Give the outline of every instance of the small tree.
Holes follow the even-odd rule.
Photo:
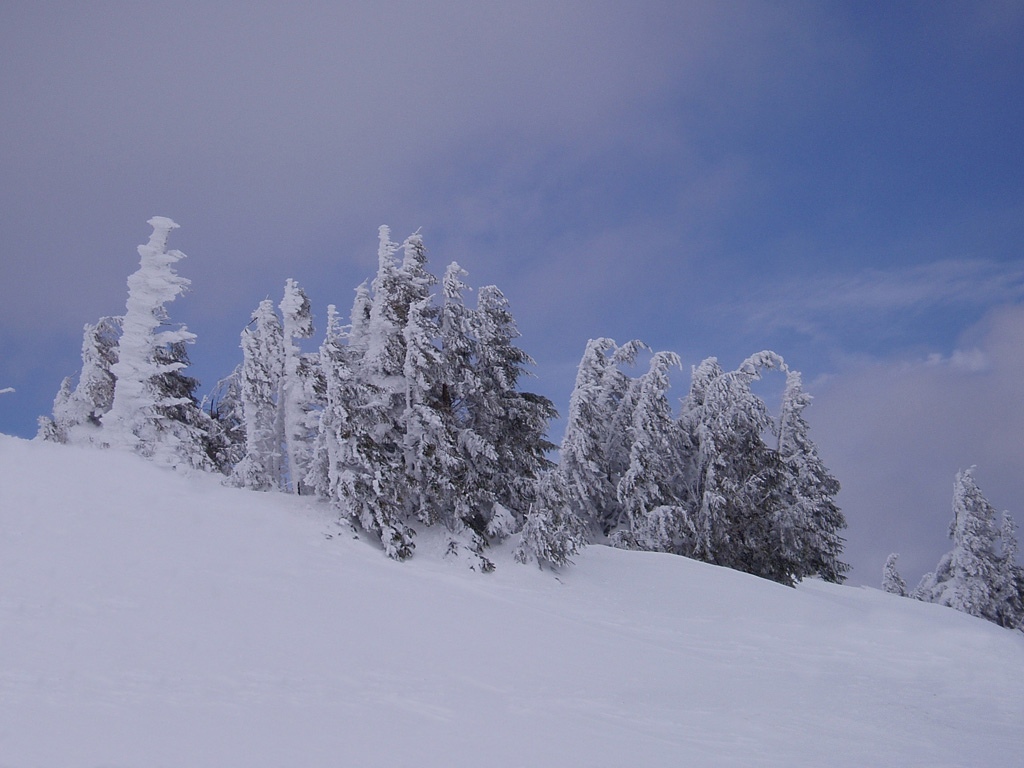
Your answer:
[[[953,542],[953,550],[941,559],[935,571],[926,575],[914,592],[915,598],[948,606],[960,611],[1000,623],[1000,588],[1004,571],[1001,560],[999,533],[995,523],[995,510],[982,493],[973,476],[974,467],[958,472],[954,486],[953,501],[953,519],[949,528],[949,535]]]
[[[52,418],[40,417],[40,437],[57,442],[89,442],[99,427],[103,416],[110,410],[113,400],[115,378],[111,370],[118,358],[118,341],[121,330],[121,317],[103,317],[95,325],[89,324],[84,327],[82,350],[82,365],[77,384],[73,390],[70,377],[65,379],[54,402]]]
[[[526,516],[522,528],[520,541],[514,552],[514,558],[521,563],[536,561],[541,569],[545,566],[556,568],[571,564],[571,558],[586,546],[586,526],[570,505],[570,494],[561,474],[556,470],[546,474],[539,483],[535,502]]]
[[[1016,537],[1016,526],[1010,514],[1004,511],[1000,531],[1001,553],[999,559],[999,578],[995,591],[997,605],[998,621],[1004,627],[1024,629],[1024,568],[1017,564],[1018,543]]]
[[[908,596],[907,584],[900,575],[897,570],[896,565],[898,558],[898,554],[894,553],[888,556],[885,563],[883,571],[882,588],[885,592],[904,597]]]

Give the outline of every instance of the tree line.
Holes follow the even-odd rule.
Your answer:
[[[253,490],[313,494],[328,501],[357,529],[371,536],[396,560],[413,555],[417,530],[441,526],[448,535],[449,551],[483,572],[493,569],[487,548],[515,536],[515,559],[559,567],[589,542],[682,555],[790,584],[812,575],[840,583],[849,567],[840,560],[846,520],[834,501],[840,486],[820,458],[803,415],[810,400],[797,373],[772,351],[757,353],[729,372],[712,357],[693,367],[690,388],[676,409],[669,400],[670,372],[682,366],[676,353],[652,350],[640,341],[589,340],[579,366],[557,462],[546,431],[556,412],[551,400],[522,388],[534,360],[515,343],[519,335],[508,301],[496,286],[481,287],[471,305],[465,270],[453,262],[438,280],[427,268],[427,252],[419,232],[395,244],[387,227],[379,228],[377,275],[357,288],[347,324],[333,305],[328,307],[326,330],[317,352],[302,352],[301,342],[315,335],[310,301],[298,283],[288,279],[281,302],[262,301],[241,333],[242,361],[202,404],[195,395],[200,382],[185,373],[194,333],[169,322],[166,308],[189,284],[173,267],[185,255],[166,246],[174,221],[155,216],[149,243],[139,246],[140,268],[129,278],[126,312],[84,327],[81,373],[62,382],[51,416],[40,418],[40,437],[58,442],[125,448],[166,463],[225,474],[229,484]],[[751,388],[769,370],[785,375],[786,384],[777,418]],[[629,369],[649,357],[648,370],[634,377]]]

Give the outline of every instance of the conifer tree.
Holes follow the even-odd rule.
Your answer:
[[[618,484],[617,495],[626,515],[628,527],[621,530],[616,539],[623,544],[641,549],[668,552],[678,552],[683,542],[684,506],[677,494],[678,483],[683,473],[680,429],[672,414],[667,394],[670,385],[668,374],[669,368],[681,366],[676,353],[658,352],[652,358],[649,371],[638,382],[635,408],[629,433],[631,442],[629,465]]]
[[[445,409],[441,407],[440,374],[442,364],[440,351],[433,342],[437,332],[429,299],[425,298],[412,305],[404,331],[406,354],[404,373],[406,389],[406,409],[403,415],[405,435],[405,466],[410,488],[410,503],[413,514],[421,522],[428,525],[444,520],[451,524],[454,520],[452,509],[455,492],[454,479],[461,475],[462,463],[458,454],[456,426]]]
[[[118,360],[118,341],[121,329],[121,317],[103,317],[94,325],[88,324],[84,327],[82,350],[82,366],[76,386],[72,389],[70,378],[65,379],[55,400],[52,418],[42,417],[40,421],[40,437],[57,442],[90,442],[103,417],[112,407],[115,378],[110,369]]]
[[[413,531],[405,521],[412,502],[405,465],[405,434],[403,418],[406,412],[404,375],[406,352],[404,330],[412,303],[426,298],[430,282],[424,275],[425,252],[420,243],[410,238],[401,266],[395,257],[398,246],[390,240],[390,230],[383,225],[379,230],[378,271],[371,285],[372,293],[368,306],[365,292],[358,293],[353,320],[353,332],[358,328],[358,359],[352,361],[353,372],[347,432],[338,445],[338,463],[343,469],[338,473],[336,499],[354,522],[366,531],[379,535],[387,555],[402,560],[413,552]]]
[[[222,446],[218,463],[227,472],[236,467],[246,454],[246,435],[242,385],[243,367],[240,363],[230,375],[218,382],[212,391],[203,398],[200,406],[213,422],[219,442]]]
[[[129,292],[118,348],[118,360],[110,368],[115,380],[111,409],[102,417],[105,442],[110,445],[124,447],[171,464],[182,462],[197,468],[216,469],[207,452],[209,436],[203,433],[205,424],[192,392],[194,380],[183,376],[180,371],[188,365],[183,346],[194,341],[195,336],[183,327],[161,330],[167,327],[166,304],[187,290],[190,281],[176,274],[172,266],[185,256],[182,252],[165,248],[168,235],[178,225],[166,217],[154,217],[147,222],[154,228],[149,243],[139,246],[140,268],[127,279]]]
[[[774,559],[779,581],[798,580],[814,574],[827,581],[841,583],[850,567],[839,559],[844,545],[839,532],[846,527],[846,520],[833,499],[839,491],[839,484],[821,460],[816,447],[809,435],[809,426],[802,413],[812,399],[802,388],[801,374],[796,371],[788,371],[778,425],[777,473],[774,484],[773,510],[775,534],[778,538],[778,549]]]
[[[513,553],[515,560],[524,564],[535,560],[542,569],[545,565],[556,568],[571,564],[571,558],[586,545],[586,526],[572,507],[570,490],[565,484],[564,475],[556,470],[544,474],[539,482],[534,503],[525,517],[522,528],[520,541]]]
[[[954,486],[953,503],[953,519],[950,524],[949,535],[953,542],[953,550],[941,559],[935,571],[926,575],[915,591],[914,596],[922,600],[948,606],[968,614],[999,622],[999,589],[1002,573],[999,548],[999,532],[995,523],[995,510],[982,493],[974,478],[972,468],[958,472]]]
[[[534,363],[531,357],[513,343],[520,335],[507,300],[496,286],[485,286],[479,290],[477,308],[471,319],[475,339],[474,390],[466,394],[469,432],[487,447],[477,451],[469,462],[470,472],[465,485],[475,499],[474,519],[467,523],[480,531],[486,530],[499,505],[521,521],[535,499],[537,485],[542,475],[554,465],[545,455],[553,446],[546,438],[548,422],[557,414],[551,401],[545,397],[519,389],[520,378],[528,373],[528,366]]]
[[[1018,543],[1016,537],[1016,526],[1010,514],[1004,510],[1000,531],[999,579],[995,591],[998,623],[1005,627],[1024,629],[1024,567],[1017,564]]]
[[[885,563],[883,572],[882,589],[888,593],[904,597],[908,596],[907,585],[896,569],[896,563],[899,555],[894,553],[889,555]]]
[[[284,374],[284,331],[271,300],[265,298],[253,313],[251,321],[242,332],[241,341],[243,360],[240,381],[240,390],[245,427],[245,457],[233,468],[232,481],[237,485],[255,490],[283,490],[285,481],[284,443],[285,439],[283,412],[279,404]]]
[[[774,513],[770,507],[775,458],[761,436],[773,426],[764,402],[751,392],[750,385],[761,376],[762,370],[783,367],[783,361],[775,353],[764,351],[750,357],[735,371],[724,373],[714,358],[709,358],[694,370],[690,393],[684,401],[681,422],[685,435],[682,441],[688,454],[685,485],[686,524],[690,539],[683,552],[696,558],[768,578],[779,578],[778,568],[771,555],[776,538]]]
[[[577,515],[587,522],[595,533],[606,536],[622,522],[622,508],[617,496],[618,483],[628,467],[630,446],[629,432],[635,406],[635,382],[619,369],[621,365],[633,363],[639,351],[647,347],[640,341],[631,341],[619,348],[612,339],[600,338],[589,340],[577,371],[576,381],[570,400],[566,429],[561,448],[558,468],[572,492],[569,497]]]
[[[283,353],[283,367],[278,405],[283,421],[284,442],[287,467],[287,488],[297,494],[303,492],[303,483],[309,464],[318,415],[314,413],[316,397],[315,389],[317,372],[311,357],[303,355],[295,340],[310,338],[314,332],[310,302],[302,288],[293,279],[288,279],[280,306],[282,321]]]

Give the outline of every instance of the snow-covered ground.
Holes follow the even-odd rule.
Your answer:
[[[497,572],[482,576],[431,551],[439,545],[421,536],[415,559],[399,565],[336,524],[327,507],[302,499],[228,489],[209,476],[184,477],[129,455],[0,438],[0,766],[175,766],[233,768],[324,766],[931,766],[1011,766],[1024,760],[1024,636],[944,608],[863,589],[810,582],[794,589],[677,557],[590,547],[559,575],[513,564],[507,552],[496,552]]]

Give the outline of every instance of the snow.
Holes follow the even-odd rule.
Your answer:
[[[1017,764],[1024,741],[1024,636],[967,615],[872,590],[811,582],[794,589],[672,555],[590,547],[559,575],[511,563],[512,544],[493,554],[498,571],[484,576],[439,556],[445,541],[420,536],[414,559],[398,564],[336,523],[328,507],[301,497],[224,488],[212,476],[176,474],[128,454],[0,437],[0,765],[23,766],[436,766],[864,766],[868,765],[1003,766]]]

